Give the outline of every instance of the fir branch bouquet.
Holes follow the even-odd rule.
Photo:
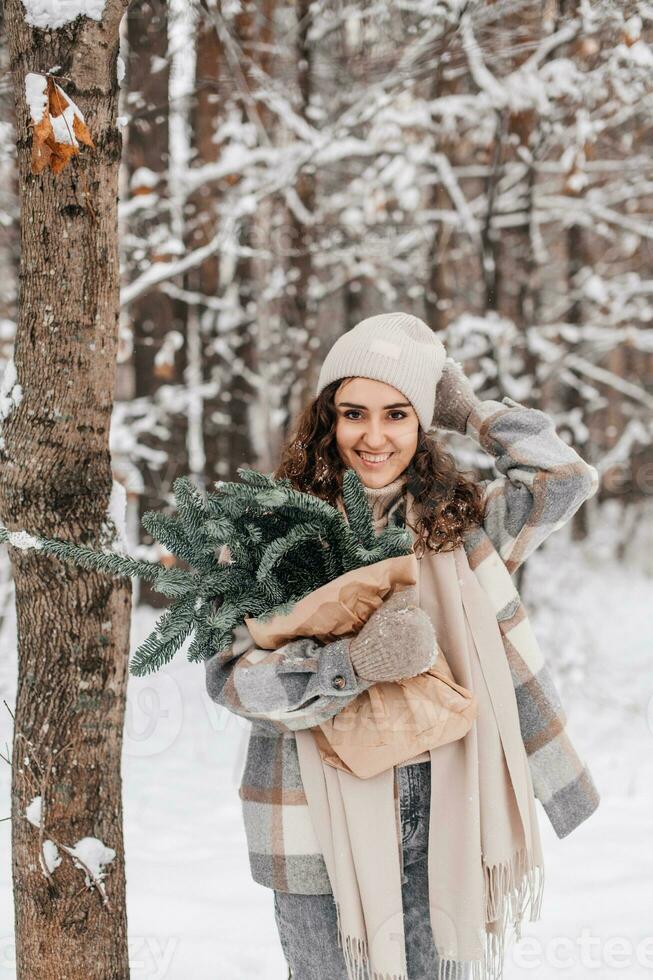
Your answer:
[[[190,635],[188,661],[199,662],[232,645],[234,629],[248,617],[263,621],[290,612],[299,600],[346,572],[390,558],[405,556],[413,551],[410,531],[390,523],[377,534],[361,481],[353,468],[343,475],[343,502],[346,514],[312,494],[296,491],[286,479],[277,480],[251,469],[237,469],[241,482],[216,482],[216,491],[204,496],[188,477],[178,477],[173,486],[177,513],[172,515],[149,510],[141,519],[146,530],[189,568],[173,567],[55,539],[48,539],[0,528],[0,540],[25,547],[24,538],[30,537],[29,545],[66,562],[119,577],[137,577],[150,582],[153,589],[171,598],[171,604],[131,659],[130,672],[137,677],[154,671],[170,661]],[[218,561],[222,546],[228,545],[231,563]]]

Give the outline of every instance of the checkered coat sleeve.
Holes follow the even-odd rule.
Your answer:
[[[310,728],[332,717],[373,683],[358,676],[354,669],[348,650],[348,639],[340,639],[322,646],[311,638],[302,638],[292,641],[273,651],[258,649],[243,623],[234,632],[234,642],[226,651],[214,654],[204,661],[207,692],[212,699],[231,711],[259,723],[259,731],[280,732]],[[227,560],[228,549],[225,545],[220,554],[219,561]]]
[[[541,410],[524,406],[507,396],[500,401],[479,399],[467,420],[466,433],[495,458],[495,465],[499,475],[493,479],[482,481],[486,503],[484,528],[511,575],[551,533],[565,524],[586,500],[596,492],[599,482],[597,470],[586,462],[556,433],[553,419]]]
[[[551,417],[537,408],[528,408],[506,396],[501,401],[479,400],[467,419],[466,433],[495,458],[494,463],[500,475],[493,479],[480,481],[485,493],[485,531],[511,574],[554,532],[573,516],[584,501],[595,494],[599,485],[598,472],[558,435]]]
[[[494,606],[514,685],[522,736],[535,792],[559,838],[567,835],[596,810],[600,798],[588,768],[575,749],[568,734],[565,710],[511,575],[553,531],[561,527],[598,488],[598,472],[556,434],[552,419],[540,410],[523,406],[507,396],[500,401],[478,399],[467,421],[466,433],[494,457],[499,476],[484,482],[486,509],[483,526],[469,530],[464,543],[470,565]]]

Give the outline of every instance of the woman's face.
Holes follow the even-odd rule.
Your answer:
[[[376,489],[385,486],[398,477],[410,463],[417,447],[419,422],[416,412],[408,400],[400,391],[386,383],[361,377],[344,380],[337,390],[334,398],[337,415],[336,428],[336,441],[340,455],[347,467],[353,468],[365,486]]]

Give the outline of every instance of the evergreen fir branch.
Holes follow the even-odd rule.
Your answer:
[[[277,605],[286,599],[287,593],[281,582],[274,574],[270,572],[265,579],[258,583],[261,588],[266,600],[269,605]]]
[[[224,482],[220,487],[220,498],[230,498],[237,497],[237,502],[234,506],[239,509],[256,502],[257,495],[260,491],[259,487],[249,485],[249,484],[230,483]]]
[[[225,517],[217,516],[208,520],[205,525],[205,532],[210,541],[216,544],[222,545],[228,543],[229,539],[236,533],[236,527],[233,521]]]
[[[242,618],[240,614],[237,606],[230,602],[224,602],[216,613],[214,613],[208,617],[207,622],[211,629],[215,631],[225,632],[234,628]]]
[[[300,545],[314,542],[319,538],[320,528],[315,524],[306,522],[295,526],[282,538],[277,539],[267,546],[256,574],[257,581],[261,582],[267,577],[283,558]]]
[[[252,486],[259,487],[271,487],[275,486],[275,482],[271,475],[267,475],[250,468],[238,467],[236,472],[242,481]]]
[[[391,524],[383,528],[378,538],[378,542],[383,545],[386,553],[385,558],[399,557],[408,554],[412,551],[412,537],[409,529],[397,525]]]
[[[155,563],[119,555],[113,552],[100,552],[86,546],[55,539],[40,539],[40,551],[62,560],[90,570],[100,571],[115,577],[125,578],[132,577],[138,577],[154,583],[161,570],[161,566]]]
[[[207,543],[203,528],[209,516],[205,501],[200,491],[192,482],[189,477],[183,476],[177,478],[172,485],[178,512],[183,525],[186,536],[192,548],[195,557],[202,555]]]
[[[252,592],[249,597],[248,607],[246,615],[252,618],[256,618],[268,608],[267,600],[261,589]]]
[[[248,570],[224,563],[219,563],[209,574],[194,576],[198,596],[207,599],[214,599],[219,596],[227,596],[243,594],[249,594],[256,583],[253,575]]]
[[[282,505],[286,502],[286,492],[283,488],[274,488],[263,490],[258,492],[255,499],[260,506],[268,508],[275,508]]]
[[[153,589],[162,594],[172,597],[180,598],[191,592],[196,595],[199,575],[176,567],[168,568],[163,567],[153,584]]]
[[[254,545],[262,543],[264,538],[263,530],[253,522],[250,521],[245,524],[244,529],[246,535],[249,541]]]
[[[154,672],[171,661],[193,629],[194,622],[185,625],[185,634],[180,636],[165,643],[161,643],[153,639],[154,634],[145,641],[135,652],[130,663],[130,673],[136,676],[142,676]]]
[[[280,604],[280,605],[271,607],[259,615],[255,617],[259,622],[263,623],[268,621],[278,615],[280,616],[284,616],[292,612],[296,604],[295,600],[290,600]]]
[[[338,563],[336,558],[330,545],[321,538],[320,541],[321,550],[320,554],[324,564],[326,577],[325,581],[331,581],[337,577],[338,577]]]
[[[196,599],[194,595],[174,602],[160,620],[156,629],[158,640],[167,643],[178,637],[187,635],[188,627],[192,626],[195,616]]]
[[[164,546],[169,552],[187,563],[192,564],[193,550],[187,538],[183,525],[177,516],[155,511],[147,511],[142,515],[141,524],[155,540]]]
[[[276,516],[285,520],[288,525],[293,526],[296,522],[309,520],[319,525],[322,536],[333,541],[333,552],[340,557],[339,565],[342,571],[355,566],[356,556],[356,539],[341,512],[324,501],[312,495],[289,489],[287,502],[275,509]]]
[[[139,577],[152,583],[153,588],[173,600],[148,638],[139,646],[130,664],[130,672],[138,677],[165,666],[190,636],[188,661],[197,661],[227,649],[233,641],[233,632],[248,616],[262,621],[291,611],[296,602],[331,580],[355,568],[411,552],[411,535],[405,528],[392,524],[376,535],[364,492],[356,471],[348,470],[343,477],[344,514],[314,494],[297,491],[288,479],[278,480],[264,474],[240,468],[240,483],[216,482],[217,491],[204,497],[186,476],[177,479],[174,485],[177,513],[173,515],[149,511],[143,518],[143,526],[172,554],[190,568],[168,567],[159,562],[148,562],[67,542],[25,535],[24,547],[33,547],[59,559],[119,577]],[[230,561],[218,560],[224,544],[229,547]],[[0,540],[12,540],[8,531],[0,526]]]
[[[360,542],[365,548],[372,549],[376,543],[376,537],[372,512],[367,503],[362,484],[356,475],[354,470],[350,469],[343,476],[343,501],[349,517],[349,526]]]
[[[189,662],[201,662],[216,652],[216,642],[214,632],[207,627],[206,623],[200,622],[197,626],[187,654],[187,658]]]
[[[255,568],[252,556],[252,547],[247,545],[248,544],[239,537],[234,537],[231,541],[227,542],[233,563],[236,567],[245,568],[253,572]]]

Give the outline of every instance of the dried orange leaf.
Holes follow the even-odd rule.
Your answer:
[[[88,146],[93,147],[95,145],[92,139],[89,131],[85,123],[76,114],[73,121],[73,131],[79,142],[83,143]]]
[[[60,173],[72,157],[78,154],[80,143],[95,147],[82,113],[73,101],[51,77],[29,72],[25,80],[25,91],[33,128],[32,161],[32,173],[39,173],[49,166],[53,173]]]

